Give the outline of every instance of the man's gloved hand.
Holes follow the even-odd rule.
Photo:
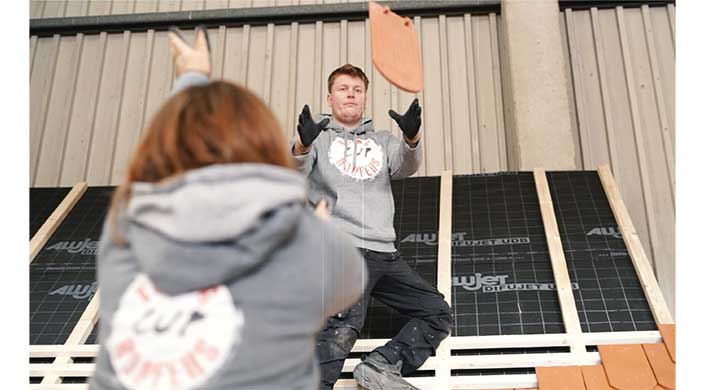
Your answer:
[[[211,71],[210,52],[210,47],[205,26],[198,26],[196,29],[196,40],[193,48],[185,42],[178,29],[174,27],[170,28],[169,37],[170,49],[174,63],[176,77],[177,77],[188,71],[195,71],[210,76]]]
[[[297,128],[301,144],[306,148],[310,147],[313,142],[319,134],[326,126],[331,121],[327,117],[319,122],[314,121],[311,115],[308,105],[305,105],[298,119],[298,124]]]
[[[418,141],[416,137],[419,131],[421,124],[421,112],[422,110],[418,103],[418,98],[413,101],[404,115],[399,115],[396,111],[389,109],[389,116],[395,120],[407,139],[414,142]]]

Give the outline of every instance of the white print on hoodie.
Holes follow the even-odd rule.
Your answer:
[[[140,273],[128,287],[113,318],[112,326],[113,331],[107,342],[107,348],[118,378],[127,387],[133,389],[193,389],[203,384],[221,367],[233,350],[232,346],[240,342],[242,328],[244,321],[242,313],[233,303],[232,297],[227,288],[221,285],[198,291],[169,297],[157,291],[146,275]]]
[[[342,137],[337,137],[331,144],[329,150],[329,159],[330,163],[337,167],[340,172],[357,180],[370,180],[376,177],[382,169],[384,158],[382,147],[371,138],[364,139],[360,138],[353,140],[347,140]]]

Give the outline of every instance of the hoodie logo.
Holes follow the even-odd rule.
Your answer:
[[[343,137],[336,137],[329,149],[329,161],[333,165],[342,173],[357,180],[370,180],[376,177],[381,171],[383,167],[384,156],[380,145],[370,138],[365,139],[357,138],[354,140],[347,140]]]
[[[106,344],[109,355],[118,378],[128,389],[199,389],[234,354],[234,350],[241,340],[244,318],[241,310],[233,304],[233,299],[227,288],[221,285],[181,295],[168,296],[157,291],[147,276],[140,273],[127,288],[112,321],[112,331]]]

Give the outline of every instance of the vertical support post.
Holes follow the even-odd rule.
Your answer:
[[[559,0],[530,1],[522,0],[501,0],[500,34],[502,50],[502,76],[505,118],[508,122],[507,129],[507,154],[510,170],[528,170],[537,167],[545,167],[549,169],[576,169],[580,164],[580,150],[571,119],[569,86],[568,61],[562,49],[563,39],[560,26]]]
[[[439,213],[438,247],[437,270],[437,288],[444,296],[447,303],[452,306],[451,270],[452,217],[452,210],[453,176],[452,171],[444,170],[441,177],[440,208]],[[450,344],[451,335],[443,340],[436,351],[436,358],[438,362],[435,373],[438,388],[449,389],[450,371]]]
[[[533,173],[541,211],[548,248],[563,320],[570,347],[572,353],[587,353],[578,315],[569,274],[558,228],[546,175],[544,169],[535,169]]]

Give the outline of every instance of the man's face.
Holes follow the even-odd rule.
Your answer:
[[[356,126],[359,122],[365,109],[366,101],[366,90],[362,79],[357,77],[353,77],[343,74],[336,77],[332,85],[331,90],[327,97],[327,103],[331,109],[334,120],[343,125]]]

